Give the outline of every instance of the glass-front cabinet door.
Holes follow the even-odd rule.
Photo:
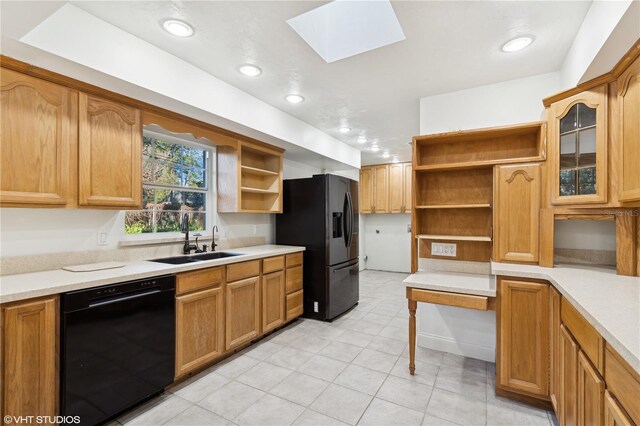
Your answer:
[[[549,127],[551,144],[549,154],[553,176],[550,180],[552,186],[552,204],[572,204],[607,203],[607,189],[606,108],[606,86],[602,87],[581,93],[572,97],[557,102],[551,105]]]

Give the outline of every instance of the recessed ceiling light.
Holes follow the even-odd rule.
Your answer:
[[[357,140],[358,143],[363,144],[367,142],[367,141],[366,137],[362,136],[359,136]]]
[[[161,24],[166,31],[175,36],[184,38],[192,36],[194,34],[194,30],[188,23],[175,19],[167,19]]]
[[[508,53],[516,52],[521,50],[529,46],[533,42],[534,38],[531,36],[522,36],[513,39],[505,43],[502,47],[502,51]]]
[[[302,102],[304,101],[304,97],[300,95],[296,94],[290,94],[285,97],[286,101],[293,104],[297,104]]]
[[[390,155],[388,151],[384,151],[382,155],[383,158],[389,158],[390,156]]]
[[[349,127],[344,126],[339,128],[338,127],[338,131],[343,134],[345,134],[349,133],[352,129]]]
[[[240,73],[246,76],[251,77],[255,77],[261,74],[262,70],[258,67],[254,65],[248,64],[243,64],[245,65],[241,65],[238,69]]]
[[[370,147],[370,150],[373,152],[378,152],[380,149],[380,147],[376,145],[374,145]]]

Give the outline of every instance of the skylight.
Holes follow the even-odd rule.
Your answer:
[[[290,19],[286,22],[328,63],[333,62],[404,40],[405,36],[389,0],[371,1],[336,0],[332,2]]]

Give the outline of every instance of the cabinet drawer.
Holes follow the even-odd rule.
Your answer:
[[[489,310],[489,297],[454,293],[408,288],[407,291],[407,297],[418,302],[438,304],[466,308],[470,309],[485,310]]]
[[[302,289],[303,285],[303,266],[295,266],[297,267],[288,268],[286,271],[286,293],[289,294],[297,291]]]
[[[263,260],[263,274],[266,274],[272,272],[278,271],[284,269],[285,261],[285,256],[278,256],[276,257],[267,258]]]
[[[216,267],[196,271],[178,274],[176,282],[176,296],[197,290],[221,284],[223,281],[223,267]]]
[[[564,298],[561,300],[561,317],[562,321],[574,337],[583,351],[594,365],[600,374],[603,374],[604,360],[604,340],[599,334],[575,308]]]
[[[636,372],[611,348],[607,345],[605,353],[605,380],[607,388],[620,403],[624,409],[636,424],[640,424],[640,398],[637,396],[640,395],[640,375]]]
[[[299,253],[295,253],[286,255],[286,267],[288,268],[293,266],[302,265],[303,261],[303,253],[301,252],[297,252]]]
[[[294,293],[290,294],[286,296],[286,311],[287,309],[286,318],[287,321],[299,316],[303,313],[303,289]]]
[[[227,265],[227,282],[231,282],[246,278],[257,276],[260,274],[260,260],[252,261]]]

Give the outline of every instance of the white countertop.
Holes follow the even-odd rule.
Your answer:
[[[496,293],[495,284],[489,275],[485,274],[477,274],[450,272],[431,271],[421,271],[407,277],[403,282],[408,287],[467,294],[495,297]]]
[[[615,269],[599,268],[580,265],[559,265],[553,268],[548,268],[531,265],[496,263],[492,262],[492,274],[505,276],[535,278],[549,281],[584,317],[602,336],[636,371],[640,374],[640,277],[632,277],[617,275]]]
[[[230,253],[241,253],[243,255],[179,265],[173,265],[147,261],[126,262],[124,267],[90,272],[72,272],[60,269],[31,273],[0,276],[0,303],[4,303],[94,287],[167,274],[171,274],[251,260],[303,251],[304,247],[277,245],[263,245],[261,246],[245,247],[223,250]]]
[[[632,277],[617,275],[615,269],[592,267],[585,265],[559,265],[553,268],[547,268],[534,265],[512,264],[491,262],[491,275],[433,271],[421,271],[411,275],[403,281],[409,287],[495,297],[496,292],[494,275],[531,278],[549,281],[584,317],[602,336],[636,371],[640,374],[640,277]]]

